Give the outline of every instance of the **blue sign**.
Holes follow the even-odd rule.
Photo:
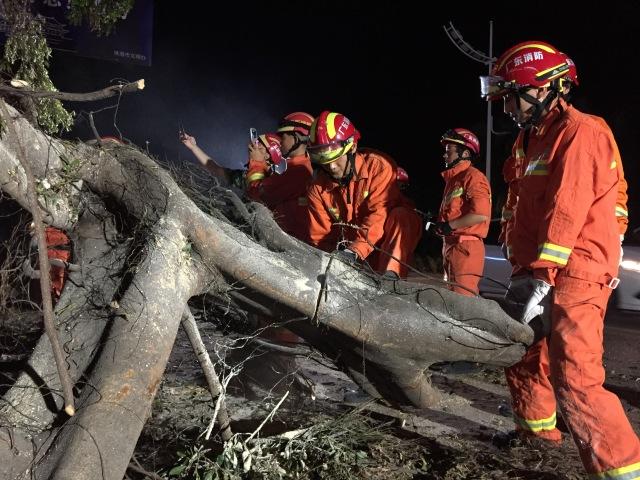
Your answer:
[[[67,18],[70,0],[35,0],[34,5],[35,11],[45,19],[44,32],[48,43],[51,48],[70,52],[83,56],[147,66],[151,66],[152,54],[153,12],[153,0],[136,0],[133,7],[124,18],[117,23],[109,36],[98,36],[85,25],[77,26],[70,25]],[[5,20],[0,18],[0,42],[5,42],[7,27]]]

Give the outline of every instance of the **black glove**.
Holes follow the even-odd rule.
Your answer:
[[[358,255],[351,250],[347,249],[339,249],[332,252],[332,256],[336,258],[342,262],[347,264],[352,265],[356,263],[358,259]]]
[[[451,226],[450,226],[448,222],[431,222],[430,229],[432,229],[434,233],[435,233],[440,236],[447,236],[452,234],[453,230]]]

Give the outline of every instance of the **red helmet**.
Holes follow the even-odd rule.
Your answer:
[[[281,120],[277,131],[278,133],[289,132],[298,132],[304,136],[309,136],[309,131],[314,119],[310,114],[303,112],[294,112],[287,115]]]
[[[491,76],[481,76],[481,95],[489,101],[498,99],[511,91],[516,91],[526,87],[540,88],[549,86],[552,81],[568,75],[570,68],[565,55],[549,44],[541,41],[527,41],[514,46],[501,55],[495,65]]]
[[[561,52],[559,54],[563,55],[569,67],[568,74],[567,72],[566,78],[571,81],[571,83],[577,86],[579,85],[577,69],[575,64],[571,58],[567,55]]]
[[[469,149],[474,155],[479,155],[480,151],[480,143],[476,135],[472,132],[463,128],[454,128],[446,131],[441,139],[441,143],[443,146],[448,143],[452,143],[457,144]]]
[[[406,170],[402,167],[398,166],[396,170],[396,181],[400,184],[407,184],[409,181],[409,176]]]
[[[313,123],[310,130],[310,141],[307,149],[312,162],[320,164],[326,164],[331,163],[355,148],[360,137],[360,133],[346,116],[335,112],[323,111],[316,119]]]
[[[258,137],[259,141],[266,149],[270,157],[271,162],[276,165],[280,164],[282,160],[282,156],[280,146],[281,141],[279,135],[272,133],[263,134]]]

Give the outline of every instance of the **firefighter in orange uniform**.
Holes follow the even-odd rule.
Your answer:
[[[510,233],[513,227],[513,213],[517,205],[518,187],[518,182],[524,173],[524,146],[528,141],[529,129],[521,129],[513,148],[512,156],[506,161],[503,170],[504,181],[508,184],[508,195],[502,212],[500,242],[502,241],[506,259],[512,260],[510,238]],[[614,160],[619,171],[618,190],[615,211],[619,230],[621,244],[628,226],[628,197],[627,193],[628,185],[624,175],[623,165],[617,144],[609,127],[601,117],[593,116],[593,118],[600,122],[609,135],[615,151]],[[579,84],[577,69],[572,59],[565,54],[561,53],[570,68],[564,78],[562,94],[565,100],[569,103],[570,90]]]
[[[284,231],[297,238],[305,238],[304,220],[306,216],[306,190],[312,175],[312,169],[306,149],[310,127],[314,118],[306,112],[295,112],[285,116],[281,121],[278,130],[278,152],[276,153],[273,145],[268,148],[276,160],[261,161],[264,156],[252,154],[247,177],[247,192],[250,198],[263,202],[274,212],[274,216]],[[269,137],[266,142],[275,142],[275,138]]]
[[[323,111],[312,125],[308,149],[312,163],[320,166],[308,190],[308,243],[329,252],[348,262],[365,261],[377,272],[391,278],[406,277],[408,264],[421,236],[422,223],[411,202],[401,193],[398,183],[397,166],[385,155],[375,151],[357,152],[357,145],[360,135],[348,118],[339,113]]]
[[[440,141],[445,149],[444,157],[446,169],[441,173],[446,183],[437,222],[432,223],[432,229],[443,238],[443,263],[445,280],[449,282],[449,288],[458,293],[469,296],[478,295],[478,283],[483,274],[484,264],[484,239],[488,232],[491,210],[491,194],[489,182],[484,174],[470,164],[479,155],[480,145],[476,135],[467,129],[457,128],[447,131]]]
[[[264,203],[273,213],[275,219],[283,230],[293,236],[300,239],[305,237],[304,219],[306,218],[306,190],[312,175],[312,168],[306,152],[306,144],[308,137],[308,130],[314,117],[299,111],[284,118],[279,128],[279,134],[261,134],[257,145],[249,145],[250,159],[246,179],[246,191],[248,196],[254,200]],[[282,146],[286,149],[284,156],[281,150]]]
[[[564,81],[569,78],[570,66],[564,54],[545,42],[533,41],[516,45],[503,54],[496,63],[492,75],[481,78],[482,95],[489,100],[503,99],[505,112],[522,128],[529,130],[524,162],[526,168],[518,184],[519,192],[511,235],[515,266],[510,288],[526,293],[521,321],[526,324],[539,315],[549,329],[549,334],[532,345],[519,363],[506,369],[517,433],[554,442],[561,442],[561,433],[556,427],[556,407],[560,411],[577,445],[584,467],[592,479],[640,479],[640,442],[629,422],[618,398],[603,387],[605,373],[602,362],[603,346],[603,322],[609,296],[616,285],[619,260],[619,229],[615,214],[620,178],[612,136],[604,121],[578,111],[563,99]]]

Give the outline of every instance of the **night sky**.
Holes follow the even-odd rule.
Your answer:
[[[581,2],[528,2],[518,10],[512,2],[481,2],[470,10],[464,2],[446,3],[438,8],[450,11],[443,15],[418,13],[415,3],[396,3],[372,7],[369,2],[260,2],[197,2],[177,2],[156,2],[152,67],[141,67],[73,56],[67,53],[54,52],[51,72],[54,83],[62,91],[91,91],[105,87],[113,78],[146,79],[146,90],[122,99],[116,122],[123,135],[143,147],[148,140],[150,152],[165,160],[194,162],[191,153],[176,139],[179,124],[196,137],[199,145],[222,165],[240,167],[246,160],[247,129],[252,126],[263,132],[275,130],[279,117],[299,109],[315,115],[326,108],[346,114],[362,133],[361,145],[386,151],[408,170],[412,182],[410,194],[422,210],[436,210],[443,187],[440,137],[447,128],[464,127],[474,130],[482,140],[484,157],[486,105],[480,98],[478,76],[486,73],[486,67],[465,57],[448,40],[441,26],[451,20],[469,43],[488,54],[489,20],[494,20],[494,56],[521,40],[545,40],[571,56],[577,65],[581,83],[573,101],[581,110],[604,117],[617,137],[630,187],[631,226],[640,226],[638,188],[640,148],[637,131],[640,96],[635,73],[639,43],[637,20],[640,8],[632,2],[606,2],[607,10]],[[510,133],[494,138],[492,183],[496,205],[504,191],[500,170],[516,133],[513,124],[501,113],[502,103],[494,104],[494,129]],[[101,135],[116,135],[112,109],[96,116]],[[71,135],[85,140],[92,137],[86,123],[79,121]],[[98,109],[105,104],[69,105],[79,109]],[[577,21],[577,15],[590,19]]]

